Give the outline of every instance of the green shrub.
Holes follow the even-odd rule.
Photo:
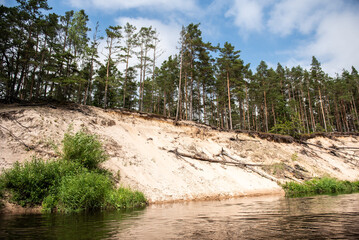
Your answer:
[[[99,163],[104,162],[108,157],[104,150],[103,150],[101,142],[98,139],[96,135],[92,135],[84,132],[85,131],[80,131],[75,134],[66,133],[64,137],[63,144],[63,159],[65,160],[78,162],[85,167],[89,169],[95,169]]]
[[[107,156],[96,136],[87,134],[81,131],[73,135],[67,133],[63,141],[64,145],[63,159],[46,161],[36,158],[23,164],[15,163],[12,169],[6,170],[0,177],[0,201],[3,196],[4,191],[10,192],[10,200],[22,206],[30,206],[42,204],[44,210],[49,212],[56,210],[69,212],[76,211],[112,208],[118,209],[140,207],[146,205],[146,200],[143,194],[139,192],[134,192],[129,189],[123,188],[115,190],[111,178],[111,173],[103,169],[97,168],[98,164],[106,160]]]
[[[0,176],[0,207],[2,207],[3,203],[2,205],[2,201],[4,197],[5,186],[4,185],[4,180],[3,176]]]
[[[21,164],[17,162],[14,164],[13,168],[5,171],[2,177],[3,179],[3,186],[10,191],[11,195],[10,201],[13,201],[22,206],[41,204],[44,198],[52,192],[56,192],[57,187],[61,181],[62,177],[68,175],[74,175],[84,170],[79,164],[73,163],[68,164],[60,161],[46,161],[37,158],[33,158],[32,161]]]
[[[286,183],[282,186],[286,193],[286,196],[291,197],[295,197],[315,195],[324,194],[333,194],[348,193],[359,192],[359,181],[354,182],[344,181],[338,180],[334,178],[325,177],[317,180],[317,178],[307,181],[303,183],[290,182]]]
[[[58,197],[58,202],[61,210],[68,211],[77,211],[99,209],[105,207],[106,199],[108,195],[112,190],[112,184],[109,178],[103,175],[97,173],[91,172],[85,172],[78,175],[66,177],[63,179],[61,184],[59,188]],[[49,201],[54,201],[50,199]]]
[[[120,188],[117,190],[115,190],[110,193],[107,200],[109,207],[114,208],[120,209],[129,208],[134,208],[143,207],[146,205],[147,201],[143,193],[142,193],[138,191],[132,191],[131,189],[127,188]]]

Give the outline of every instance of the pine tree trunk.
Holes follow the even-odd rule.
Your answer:
[[[250,112],[249,109],[250,109],[248,95],[248,89],[246,86],[246,96],[247,110],[248,127],[248,130],[251,130],[250,118],[249,113]]]
[[[276,119],[274,107],[274,105],[272,102],[272,111],[274,123],[275,126],[276,124]]]
[[[166,92],[164,89],[164,95],[163,93],[164,97],[164,101],[163,112],[163,116],[166,116]]]
[[[180,64],[179,82],[178,95],[177,106],[175,122],[177,122],[179,120],[180,116],[181,97],[181,83],[182,75],[183,59],[183,55],[182,50],[181,48]]]
[[[231,98],[230,91],[229,76],[229,72],[227,69],[227,83],[228,99],[228,104],[229,120],[229,129],[233,130],[231,129],[233,129],[232,123],[231,108]]]
[[[104,99],[104,107],[106,110],[107,106],[107,96],[108,88],[109,76],[109,72],[111,57],[112,46],[113,38],[110,39],[109,54],[107,63],[106,76],[105,88]]]
[[[310,117],[311,119],[312,131],[316,132],[314,131],[316,131],[316,127],[315,122],[313,110],[311,102],[311,96],[310,98],[309,88],[308,90],[308,97],[309,103]]]
[[[193,113],[193,75],[192,62],[191,64],[191,74],[190,79],[191,77],[190,86],[190,93],[189,108],[189,120],[192,121]]]
[[[202,94],[203,102],[203,111],[204,115],[203,122],[206,123],[207,123],[206,118],[207,118],[206,113],[206,98],[205,87],[205,83],[203,79],[202,86],[203,96]]]
[[[354,97],[352,94],[352,102],[354,110],[354,111],[356,118],[357,122],[359,122],[358,114],[355,102]]]
[[[123,93],[123,108],[126,108],[126,96],[127,80],[128,74],[129,58],[130,51],[129,46],[127,50],[126,61],[125,74],[124,78]]]
[[[303,90],[301,85],[301,90],[300,88],[301,94],[301,99],[303,107],[305,119],[306,127],[308,135],[310,132],[309,128],[308,117],[306,108],[305,103]]]
[[[188,75],[187,76],[187,71],[185,71],[185,119],[188,120],[188,92],[187,85],[188,85],[187,81]]]
[[[143,69],[142,85],[141,98],[141,107],[140,111],[143,111],[144,95],[144,85],[146,78],[145,79],[146,75],[147,61],[147,48],[145,48],[144,62]]]
[[[268,117],[267,104],[266,95],[266,91],[264,91],[264,111],[265,115],[264,113],[265,118],[265,122],[266,132],[269,132],[268,127]]]
[[[342,124],[341,124],[339,111],[338,108],[336,99],[334,98],[335,114],[336,121],[337,125],[337,130],[340,130],[338,131],[343,132]]]
[[[343,118],[344,122],[347,129],[347,132],[351,132],[350,131],[347,115],[345,105],[342,99],[341,101],[342,106]]]
[[[322,114],[324,126],[325,128],[325,132],[327,132],[327,126],[325,116],[323,105],[322,97],[321,95],[321,91],[319,87],[319,92],[320,102]]]
[[[141,98],[142,88],[143,74],[142,76],[143,72],[143,45],[141,45],[140,58],[140,78],[139,99],[139,106],[138,110],[141,111],[142,108],[141,103]]]

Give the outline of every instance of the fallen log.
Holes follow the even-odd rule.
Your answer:
[[[177,156],[185,157],[201,161],[216,163],[227,164],[243,168],[246,168],[256,173],[261,176],[277,183],[281,182],[277,179],[259,170],[254,168],[256,166],[267,166],[269,165],[262,164],[258,164],[246,163],[240,162],[240,160],[234,158],[229,155],[222,150],[223,155],[222,153],[221,155],[226,156],[235,161],[229,161],[212,159],[195,155],[184,153],[179,152],[176,148],[175,150],[169,150],[168,152],[174,153]]]
[[[252,164],[250,165],[246,165],[247,168],[252,171],[263,177],[268,179],[277,183],[280,183],[279,180],[267,174],[266,173],[255,168],[253,167],[258,166],[264,167],[262,166],[268,166],[270,165],[260,164]],[[221,154],[233,160],[240,162],[241,164],[245,164],[239,160],[231,156],[222,149],[222,150]]]
[[[245,167],[246,166],[266,166],[268,165],[261,164],[245,163],[237,161],[230,161],[218,160],[204,157],[196,155],[189,154],[180,152],[176,149],[174,150],[169,150],[167,151],[173,153],[176,155],[184,157],[191,158],[196,160],[209,162],[216,163],[228,164],[230,165],[241,166]]]
[[[352,157],[352,160],[358,160],[353,158],[359,158],[359,156],[350,153],[344,152],[338,149],[332,148],[327,148],[320,145],[307,142],[301,141],[298,142],[304,145],[308,145],[315,146],[315,147],[323,149],[327,151],[333,155],[339,157],[347,158],[348,157],[344,156],[341,155],[337,153],[339,153],[350,156]]]

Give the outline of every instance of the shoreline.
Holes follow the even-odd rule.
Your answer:
[[[148,202],[148,206],[151,206],[167,204],[181,203],[213,201],[219,201],[233,199],[249,198],[264,197],[278,196],[279,197],[285,197],[284,190],[268,190],[266,191],[253,191],[249,193],[245,194],[237,194],[233,195],[227,194],[219,194],[203,196],[190,199],[176,199],[172,200],[150,201]],[[19,205],[14,204],[4,200],[3,205],[0,209],[0,214],[5,215],[25,215],[40,214],[44,214],[41,206],[29,207],[22,207]],[[110,211],[116,211],[115,209]],[[108,211],[110,210],[105,210]]]

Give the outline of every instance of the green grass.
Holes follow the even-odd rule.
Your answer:
[[[109,178],[103,175],[97,173],[91,172],[86,172],[78,175],[73,176],[64,178],[61,183],[59,188],[58,195],[58,204],[59,208],[68,211],[83,211],[101,209],[105,208],[107,196],[113,191],[113,186]]]
[[[320,179],[316,178],[303,183],[289,182],[286,183],[282,186],[285,191],[287,197],[298,197],[315,195],[328,194],[343,194],[350,193],[359,192],[359,181],[354,182],[338,180],[334,178],[325,177]]]
[[[107,160],[108,156],[102,147],[102,145],[97,136],[95,135],[88,134],[82,130],[74,134],[69,132],[65,134],[63,141],[63,159],[65,160],[78,162],[85,167],[89,169],[96,169],[98,166],[98,164]]]
[[[42,205],[44,210],[50,212],[54,211],[73,212],[87,211],[103,209],[119,209],[139,207],[145,206],[147,202],[143,194],[124,188],[116,189],[112,180],[112,176],[108,171],[98,168],[98,164],[106,159],[107,156],[96,136],[81,131],[75,134],[69,134],[65,135],[64,144],[64,153],[62,159],[45,161],[45,160],[34,158],[30,161],[23,164],[16,162],[12,168],[4,171],[0,178],[0,199],[5,196],[5,192],[9,193],[9,201],[13,202],[25,207]]]
[[[145,206],[146,204],[146,199],[144,195],[144,194],[138,191],[132,191],[131,189],[127,188],[118,188],[120,189],[111,192],[108,196],[107,201],[108,205],[112,208],[120,209],[133,208],[140,208]]]
[[[32,160],[23,164],[16,162],[13,167],[14,168],[5,171],[2,176],[4,189],[7,189],[11,194],[10,200],[22,206],[32,206],[41,204],[44,198],[51,193],[56,191],[57,188],[63,177],[75,175],[84,170],[82,166],[76,163],[68,163],[61,161],[45,161],[34,157]]]

